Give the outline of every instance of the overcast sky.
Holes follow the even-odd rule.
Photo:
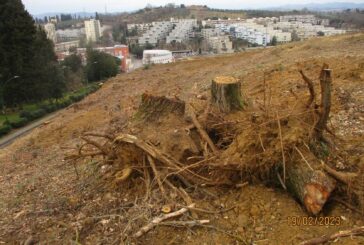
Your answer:
[[[257,0],[182,0],[179,2],[171,0],[133,0],[129,1],[125,0],[22,0],[25,5],[27,10],[32,14],[37,14],[53,12],[96,12],[94,11],[104,12],[106,6],[108,12],[119,12],[135,10],[145,7],[148,3],[155,6],[164,5],[168,3],[183,4],[187,5],[196,4],[208,5],[209,7],[229,9],[256,8],[268,7],[289,4],[317,3],[336,2],[350,2],[363,3],[364,0],[350,0],[346,1],[342,0],[279,0],[275,1]]]

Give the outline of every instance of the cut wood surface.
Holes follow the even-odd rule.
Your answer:
[[[330,177],[323,172],[319,170],[314,170],[306,164],[302,162],[298,162],[296,163],[287,165],[287,186],[289,191],[299,199],[306,209],[310,214],[317,215],[322,209],[335,187],[335,181]]]
[[[227,76],[220,76],[213,79],[211,89],[211,101],[213,105],[214,105],[222,112],[228,113],[234,110],[240,110],[243,108],[244,104],[241,92],[241,82],[237,79],[233,77]]]

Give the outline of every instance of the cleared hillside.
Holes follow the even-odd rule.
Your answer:
[[[264,103],[264,78],[270,89],[271,107],[290,111],[301,99],[306,100],[308,92],[298,70],[302,70],[318,84],[318,75],[323,63],[327,63],[333,71],[333,99],[329,126],[337,136],[337,143],[344,146],[346,156],[341,163],[355,171],[358,164],[363,164],[364,146],[364,52],[364,34],[314,39],[304,42],[216,57],[202,58],[163,65],[156,65],[127,74],[122,74],[106,82],[100,90],[61,112],[55,119],[0,151],[0,242],[8,244],[18,243],[32,236],[34,240],[52,244],[65,244],[71,241],[83,244],[121,244],[126,234],[131,234],[147,223],[149,218],[160,215],[160,207],[166,204],[173,204],[174,197],[170,197],[170,203],[152,202],[157,206],[146,206],[139,194],[144,195],[142,179],[136,179],[135,183],[124,186],[106,186],[95,161],[89,160],[78,162],[76,166],[64,160],[81,141],[80,137],[86,132],[116,134],[122,131],[136,112],[143,93],[176,97],[188,102],[195,101],[197,96],[210,96],[209,88],[213,77],[224,75],[234,76],[243,80],[242,89],[250,105],[257,108]],[[188,229],[168,226],[158,227],[137,241],[141,244],[202,244],[243,244],[247,241],[263,244],[296,244],[303,240],[364,225],[363,217],[335,201],[329,202],[322,215],[330,217],[342,217],[339,226],[293,225],[289,218],[308,216],[304,209],[281,188],[265,187],[260,181],[240,188],[208,187],[209,198],[202,195],[196,202],[197,207],[214,213],[198,213],[199,219],[210,219],[212,228],[196,228]],[[364,242],[363,238],[348,239],[340,244],[359,244]],[[127,133],[142,134],[144,129],[135,128]],[[235,207],[225,212],[217,212],[231,207]],[[164,131],[155,132],[162,137]],[[176,124],[172,130],[180,130]]]

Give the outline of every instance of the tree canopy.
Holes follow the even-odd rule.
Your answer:
[[[1,99],[5,104],[10,105],[18,104],[31,101],[37,101],[59,95],[63,91],[64,85],[64,78],[61,70],[57,62],[53,47],[53,43],[48,39],[43,29],[36,26],[34,21],[20,0],[3,0],[0,4],[0,75]],[[17,77],[16,80],[11,78]]]

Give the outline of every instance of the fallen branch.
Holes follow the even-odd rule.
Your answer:
[[[357,236],[364,235],[364,226],[362,226],[360,227],[354,228],[349,230],[341,231],[338,232],[330,235],[326,235],[321,237],[310,239],[299,244],[301,245],[313,245],[322,244],[336,239],[342,237],[353,236]]]
[[[162,225],[169,226],[183,227],[187,227],[202,226],[202,225],[210,223],[210,220],[194,220],[190,221],[173,221],[163,222],[158,225]]]
[[[195,114],[191,107],[191,118],[201,137],[206,141],[213,152],[214,153],[216,154],[218,151],[215,146],[214,144],[206,132],[201,125],[197,119]]]
[[[316,94],[315,96],[315,92],[314,87],[312,80],[307,77],[303,72],[301,69],[300,71],[299,71],[303,79],[306,83],[308,87],[310,93],[310,97],[306,104],[306,107],[309,108],[312,104],[314,102]]]
[[[165,194],[165,190],[164,190],[162,182],[161,182],[159,174],[154,161],[153,158],[148,155],[147,157],[150,165],[151,166],[156,179],[162,194],[164,195]]]
[[[190,207],[194,207],[195,205],[196,204],[192,204],[187,207],[188,208],[183,208],[175,212],[167,214],[165,214],[159,217],[154,218],[151,223],[143,227],[137,232],[134,235],[135,238],[138,238],[142,236],[158,225],[163,221],[171,218],[180,216],[188,211]]]
[[[354,180],[354,179],[358,177],[358,174],[354,173],[344,173],[337,171],[333,169],[327,165],[322,161],[321,162],[322,166],[325,171],[332,176],[338,180],[346,184],[348,184]]]

